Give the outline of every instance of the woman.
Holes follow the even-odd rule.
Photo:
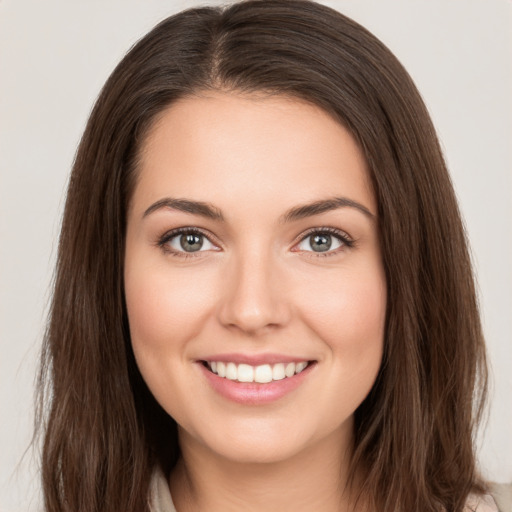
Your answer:
[[[56,282],[43,362],[51,405],[47,418],[43,459],[43,479],[47,510],[113,511],[170,510],[334,510],[461,511],[464,507],[497,510],[476,470],[472,436],[482,410],[486,385],[485,354],[469,258],[455,198],[430,118],[409,76],[389,51],[362,27],[332,10],[308,1],[248,1],[223,9],[204,8],[186,11],[162,22],[130,51],[109,78],[93,111],[79,149],[69,187],[60,242]]]

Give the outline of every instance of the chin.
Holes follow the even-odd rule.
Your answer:
[[[211,456],[240,464],[275,464],[293,460],[307,454],[311,449],[334,436],[344,438],[343,434],[332,424],[332,430],[326,425],[298,425],[296,420],[289,419],[278,421],[270,421],[262,419],[253,420],[249,422],[243,421],[221,426],[210,425],[211,429],[207,432],[184,433],[189,442],[193,436],[196,446],[200,445],[208,451]],[[346,426],[351,429],[352,422],[347,422]]]
[[[253,439],[243,439],[235,439],[214,448],[219,456],[234,463],[243,464],[274,464],[286,461],[292,459],[301,452],[304,448],[302,444],[291,443],[288,441],[273,439],[263,439],[259,438]]]

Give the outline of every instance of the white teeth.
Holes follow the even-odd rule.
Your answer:
[[[253,382],[254,380],[254,369],[252,366],[245,364],[241,364],[239,365],[238,366],[238,380],[241,382]]]
[[[295,363],[289,363],[286,365],[285,372],[286,377],[292,377],[295,373],[296,366]]]
[[[275,364],[272,369],[272,380],[281,380],[285,378],[285,368],[283,363],[278,363],[280,364]]]
[[[237,366],[233,363],[231,362],[227,364],[226,369],[226,378],[230,380],[237,380],[238,375]]]
[[[272,381],[272,369],[270,365],[266,364],[267,365],[261,365],[256,367],[255,370],[254,381],[258,383],[267,383]]]
[[[226,377],[226,367],[225,363],[221,362],[217,362],[217,374],[221,377]]]
[[[307,362],[299,362],[301,363],[297,363],[296,366],[295,373],[297,373],[297,374],[301,372],[306,368],[307,364]]]
[[[292,362],[288,363],[278,363],[273,365],[267,364],[257,366],[253,366],[246,364],[236,364],[232,362],[224,363],[226,362],[215,361],[217,362],[208,362],[208,366],[213,373],[215,373],[220,377],[226,378],[230,380],[247,383],[255,382],[263,384],[292,377],[296,374],[301,373],[309,364],[304,361],[297,363]]]

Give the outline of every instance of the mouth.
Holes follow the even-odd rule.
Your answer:
[[[212,373],[221,378],[242,383],[250,383],[267,384],[276,381],[280,381],[285,379],[289,379],[302,372],[316,361],[305,361],[270,364],[263,364],[255,366],[243,363],[237,364],[233,362],[215,361],[202,361],[203,366]]]
[[[302,386],[305,381],[310,379],[318,362],[314,360],[287,360],[279,356],[280,361],[272,361],[273,357],[262,358],[258,361],[250,361],[255,358],[241,356],[236,358],[232,357],[228,360],[221,358],[214,360],[207,359],[197,361],[198,367],[208,383],[217,394],[230,401],[247,406],[255,406],[273,403],[289,395]]]

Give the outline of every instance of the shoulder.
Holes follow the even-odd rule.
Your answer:
[[[465,512],[512,512],[512,484],[490,484],[490,490],[491,494],[480,495],[474,494],[470,494],[466,502],[465,508]],[[176,512],[170,492],[167,480],[161,470],[158,467],[153,473],[151,480],[149,493],[150,507],[151,512]]]
[[[470,512],[512,512],[512,484],[489,484],[489,494],[483,495],[470,494],[466,503],[465,511]]]
[[[494,499],[490,494],[480,495],[474,494],[470,494],[467,500],[464,508],[464,512],[499,512],[499,510]]]
[[[499,510],[499,512],[512,512],[512,483],[506,484],[496,484],[494,483],[489,485],[489,491],[494,499],[497,506],[496,510]]]
[[[154,471],[151,479],[149,493],[149,503],[151,512],[176,512],[171,496],[168,483],[161,469],[157,468]]]

